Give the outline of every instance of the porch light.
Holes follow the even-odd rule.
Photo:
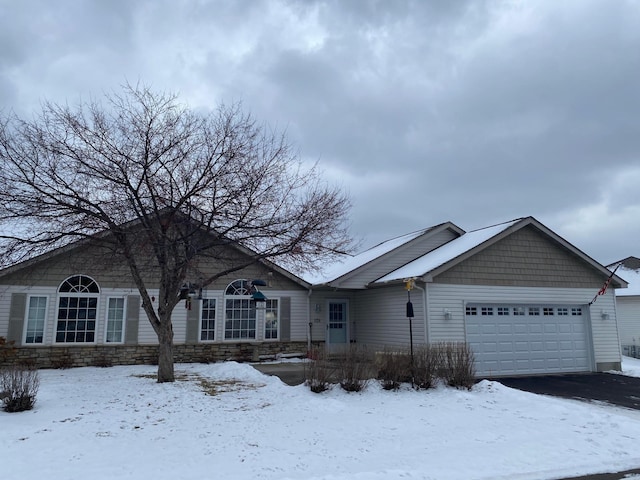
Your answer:
[[[263,293],[257,290],[252,294],[251,300],[257,303],[266,302],[267,298]]]
[[[601,310],[601,319],[603,320],[607,320],[611,317],[609,317],[609,313],[603,310]]]
[[[264,305],[266,303],[267,297],[256,287],[261,286],[265,286],[268,284],[263,280],[259,279],[255,279],[250,282],[252,294],[251,298],[256,304],[260,304]]]

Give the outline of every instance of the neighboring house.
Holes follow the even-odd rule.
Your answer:
[[[640,259],[636,257],[628,257],[608,266],[608,268],[614,270],[616,266],[620,265],[616,273],[630,284],[627,289],[616,290],[616,312],[621,345],[623,354],[626,355],[640,358]]]
[[[406,305],[409,297],[413,305],[412,332],[414,345],[446,341],[469,342],[475,353],[478,376],[600,371],[620,368],[621,360],[613,289],[625,287],[627,283],[615,274],[606,293],[595,296],[612,273],[530,216],[484,229],[467,232],[448,222],[384,242],[325,270],[322,275],[304,280],[266,261],[206,288],[201,299],[193,297],[190,309],[178,307],[173,316],[177,361],[219,360],[229,358],[255,359],[279,353],[305,352],[311,343],[334,350],[355,342],[375,348],[407,348],[410,339]],[[93,364],[104,358],[113,363],[152,363],[157,339],[139,303],[139,296],[126,270],[117,265],[99,268],[86,258],[86,246],[72,246],[0,271],[0,335],[16,341],[21,357],[51,367],[61,355],[73,357],[73,364]],[[246,288],[249,279],[265,279],[266,306],[256,309]],[[409,293],[405,288],[406,279],[413,279],[416,287]]]

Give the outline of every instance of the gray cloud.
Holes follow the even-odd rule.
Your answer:
[[[0,107],[28,114],[43,99],[65,101],[118,88],[124,81],[142,81],[160,89],[176,91],[194,108],[212,108],[219,102],[241,101],[259,120],[286,131],[305,159],[319,162],[330,180],[342,183],[354,196],[353,231],[368,243],[451,219],[466,230],[531,214],[603,263],[638,253],[640,200],[637,187],[640,144],[638,79],[640,75],[640,3],[636,0],[616,2],[583,1],[520,3],[497,2],[339,1],[293,2],[66,1],[53,3],[44,1],[0,2]]]

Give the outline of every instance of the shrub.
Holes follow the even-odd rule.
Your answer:
[[[414,384],[416,388],[428,389],[433,387],[436,381],[442,362],[441,349],[436,345],[424,345],[414,350],[414,361],[413,374]]]
[[[313,349],[310,356],[313,360],[305,363],[305,385],[309,386],[310,390],[315,393],[320,393],[329,389],[335,368],[331,364],[323,347]]]
[[[440,375],[447,385],[458,388],[464,388],[471,389],[475,382],[475,361],[473,352],[467,343],[459,342],[447,342],[440,345],[442,359],[442,363]]]
[[[8,412],[19,412],[32,409],[36,400],[36,396],[39,386],[39,379],[37,370],[21,366],[5,367],[0,373],[0,397],[2,400],[4,410]]]
[[[340,380],[340,384],[343,389],[350,392],[357,392],[364,389],[372,375],[372,363],[366,347],[355,344],[350,344],[342,353],[337,356],[337,366]]]
[[[403,381],[410,381],[411,377],[410,355],[406,351],[385,347],[384,351],[376,354],[376,366],[378,370],[378,378],[384,390],[397,390]]]
[[[16,343],[13,341],[7,341],[5,337],[0,336],[0,364],[7,362],[13,357],[14,357],[16,353],[16,349],[14,345]]]

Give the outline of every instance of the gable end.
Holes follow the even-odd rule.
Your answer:
[[[433,281],[437,283],[477,285],[550,287],[579,288],[600,288],[605,280],[601,273],[590,267],[581,259],[552,240],[533,226],[528,225],[512,233],[499,241],[449,269],[434,277]]]

